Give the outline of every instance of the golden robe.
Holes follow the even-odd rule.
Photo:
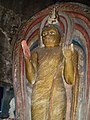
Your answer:
[[[37,58],[37,64],[36,81],[34,85],[33,86],[32,93],[32,97],[31,114],[32,120],[65,120],[67,102],[66,93],[64,85],[62,76],[63,62],[63,56],[62,52],[61,47],[55,47],[53,48],[38,48],[33,52],[36,52],[38,57]]]

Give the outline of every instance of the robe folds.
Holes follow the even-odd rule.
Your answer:
[[[62,76],[63,62],[63,56],[62,52],[61,47],[56,47],[52,48],[38,48],[33,52],[37,52],[37,61],[38,65],[37,68],[35,81],[36,81],[34,85],[33,84],[32,95],[31,114],[32,120],[65,120],[66,111],[67,101],[66,93],[64,85]]]

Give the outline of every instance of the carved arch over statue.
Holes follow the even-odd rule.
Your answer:
[[[24,39],[26,40],[30,49],[31,50],[38,46],[39,44],[38,39],[41,37],[37,34],[40,34],[40,29],[43,27],[47,20],[48,16],[48,14],[53,7],[56,7],[58,11],[59,15],[59,20],[60,26],[64,34],[62,40],[66,40],[66,44],[69,43],[73,43],[75,46],[75,50],[76,48],[79,52],[79,65],[78,65],[80,77],[79,88],[78,108],[77,111],[77,120],[89,120],[90,116],[90,11],[88,7],[84,5],[81,4],[68,2],[69,3],[64,3],[58,4],[60,3],[51,6],[38,13],[29,20],[26,23],[22,29],[21,29],[17,39],[14,47],[13,58],[13,81],[15,93],[16,105],[16,119],[19,120],[30,120],[29,103],[27,102],[28,100],[27,84],[29,84],[26,81],[25,70],[23,57],[21,45],[21,41]],[[71,118],[69,117],[70,118],[65,118],[68,120]],[[68,91],[67,89],[67,93],[68,95]]]

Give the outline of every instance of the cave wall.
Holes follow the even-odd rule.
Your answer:
[[[5,0],[2,0],[0,3],[0,4],[6,8],[13,10],[16,14],[20,14],[18,15],[23,19],[28,19],[36,13],[45,8],[54,3],[54,1],[52,0],[7,0],[9,1]]]
[[[12,40],[17,31],[21,24],[21,20],[19,16],[15,14],[12,10],[7,9],[1,6],[0,7],[0,81],[4,83],[7,83],[11,84],[12,82],[12,53],[13,49],[12,44]]]
[[[12,62],[11,57],[11,52],[10,45],[9,41],[8,41],[6,36],[5,35],[1,30],[0,32],[0,81],[7,83],[10,83],[11,85],[12,81],[12,77],[11,76],[12,72],[10,71],[12,71],[11,66],[12,68],[12,64],[11,60]]]

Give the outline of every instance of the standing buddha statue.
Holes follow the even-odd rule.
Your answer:
[[[28,48],[25,40],[22,41],[22,47],[24,55],[26,70],[26,76],[31,85],[32,83],[33,85],[32,89],[31,108],[31,119],[34,120],[66,120],[67,98],[66,92],[63,80],[64,81],[68,84],[74,86],[75,83],[78,79],[78,52],[74,49],[74,45],[72,44],[64,46],[62,46],[61,41],[61,34],[56,24],[49,24],[44,27],[41,34],[42,36],[42,41],[44,45],[44,47],[39,47],[35,48],[31,53]],[[72,100],[73,102],[72,104],[73,114],[72,116],[75,116],[76,106],[77,108],[76,97],[76,93],[75,91],[73,96],[74,96]],[[75,120],[74,117],[72,117],[72,120]],[[77,78],[76,76],[77,73]]]

